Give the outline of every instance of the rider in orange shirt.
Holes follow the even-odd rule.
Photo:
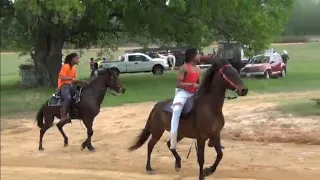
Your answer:
[[[79,61],[79,57],[76,53],[72,53],[68,55],[67,55],[65,59],[64,63],[61,68],[58,79],[58,88],[60,92],[61,96],[63,100],[63,104],[61,110],[61,121],[65,121],[70,120],[69,117],[69,112],[68,114],[71,104],[71,92],[72,84],[75,80],[77,76],[76,69],[73,65],[78,65]]]

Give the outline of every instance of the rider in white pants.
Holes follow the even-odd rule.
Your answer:
[[[194,49],[189,49],[186,51],[185,58],[185,64],[180,67],[178,76],[177,81],[177,87],[175,95],[173,102],[172,109],[173,111],[171,121],[171,128],[170,132],[171,136],[170,143],[170,149],[176,149],[178,131],[180,116],[182,112],[184,106],[188,98],[190,98],[195,93],[199,86],[200,78],[200,68],[196,65],[199,63],[200,59],[199,53],[197,49],[193,48]]]

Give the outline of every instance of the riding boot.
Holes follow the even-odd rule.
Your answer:
[[[68,111],[64,108],[62,106],[61,111],[61,121],[70,121],[70,119]]]

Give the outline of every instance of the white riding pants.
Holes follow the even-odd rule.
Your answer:
[[[180,116],[182,112],[184,106],[188,98],[190,98],[193,94],[183,89],[180,89],[176,88],[174,100],[173,99],[172,111],[171,126],[170,133],[171,137],[170,140],[171,146],[170,144],[170,149],[175,149],[176,147],[177,141],[177,137],[179,124]]]

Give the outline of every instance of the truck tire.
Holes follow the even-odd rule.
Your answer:
[[[119,69],[115,68],[111,68],[112,71],[116,73],[116,74],[118,77],[120,73]]]
[[[164,71],[164,67],[160,65],[155,65],[152,69],[152,73],[155,75],[162,75]]]

